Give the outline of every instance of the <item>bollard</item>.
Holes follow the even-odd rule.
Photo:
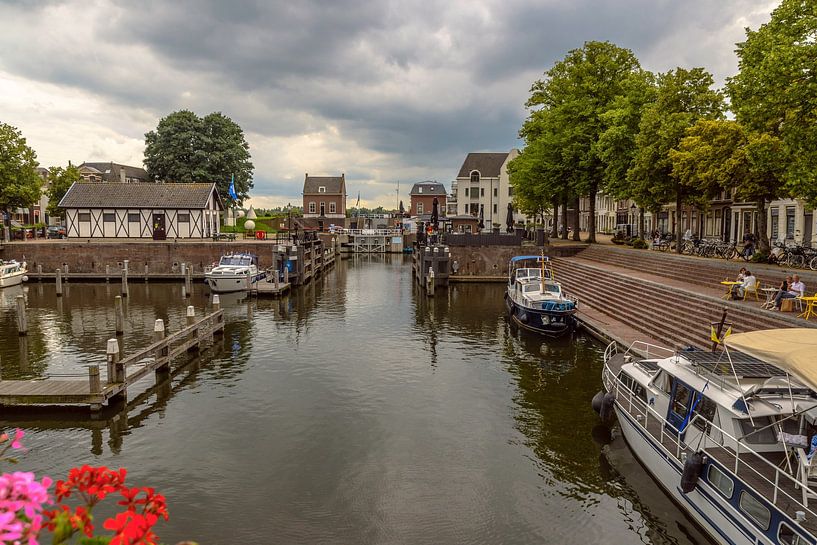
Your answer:
[[[182,262],[180,265],[181,270],[181,274],[183,278],[186,278],[186,272],[187,266],[185,262]]]
[[[115,315],[115,319],[116,335],[122,335],[124,332],[124,314],[122,300],[122,296],[116,296],[114,301]]]
[[[278,292],[280,288],[279,272],[275,269],[273,272],[274,279],[274,283],[275,291]]]
[[[56,295],[57,297],[61,297],[63,293],[62,278],[61,269],[57,268],[59,269],[56,269]]]
[[[128,276],[127,269],[123,268],[121,274],[121,297],[128,297],[129,292],[128,283]]]
[[[16,298],[17,322],[19,335],[23,336],[27,335],[27,325],[26,308],[25,297],[22,295],[17,295]]]
[[[435,288],[435,274],[433,268],[429,266],[429,271],[427,279],[428,284],[427,287],[427,296],[434,296]]]
[[[149,267],[147,263],[145,263],[144,268],[144,279],[145,283],[148,283],[149,269]]]
[[[118,382],[117,377],[116,365],[119,361],[119,345],[117,339],[113,338],[107,341],[106,349],[107,369],[107,383],[110,384]]]
[[[129,270],[128,264],[129,266],[129,259],[128,261],[127,259],[123,261],[123,268],[126,273],[127,274]]]
[[[186,269],[185,284],[187,297],[192,296],[192,267],[188,266]]]
[[[212,307],[213,305],[213,310],[216,311],[220,310],[220,298],[218,294],[214,294],[213,296]]]
[[[98,365],[92,365],[88,367],[89,377],[90,393],[101,393],[101,386],[100,382],[99,369]]]
[[[154,326],[153,339],[155,343],[165,338],[165,328],[164,323],[162,319],[156,319]]]
[[[39,282],[42,282],[42,270],[43,272],[42,264],[37,264],[37,271]]]
[[[186,316],[186,322],[188,326],[193,324],[195,321],[195,310],[194,306],[191,305],[187,307]]]
[[[109,283],[110,281],[110,267],[109,265],[105,265],[105,279],[106,283]]]

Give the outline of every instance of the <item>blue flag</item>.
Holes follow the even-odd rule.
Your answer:
[[[231,182],[228,191],[229,196],[234,200],[238,201],[238,197],[237,194],[235,190],[234,179],[234,173],[231,177]]]

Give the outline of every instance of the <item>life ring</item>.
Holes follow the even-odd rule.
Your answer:
[[[266,238],[266,232],[261,230],[257,230],[255,234],[255,238],[259,240],[262,240]]]

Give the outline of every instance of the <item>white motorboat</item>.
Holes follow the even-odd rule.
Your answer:
[[[719,340],[713,331],[713,339],[724,348],[715,352],[691,349],[674,351],[638,342],[623,352],[612,342],[604,353],[603,381],[605,389],[594,398],[593,406],[608,423],[616,416],[624,438],[640,462],[677,504],[719,544],[805,545],[817,543],[817,357],[817,329],[789,328],[735,334]],[[647,357],[636,356],[636,350]]]
[[[208,285],[213,292],[223,293],[250,290],[254,283],[266,277],[266,271],[259,271],[257,258],[254,254],[239,253],[222,256],[218,264],[204,274]]]
[[[21,284],[25,280],[27,280],[26,273],[27,271],[25,262],[20,263],[15,260],[5,261],[0,260],[0,288],[4,288]]]
[[[571,332],[575,327],[575,316],[579,300],[564,293],[561,286],[555,279],[548,256],[517,256],[512,258],[509,264],[509,277],[505,297],[506,308],[511,319],[521,327],[546,336],[557,337]]]

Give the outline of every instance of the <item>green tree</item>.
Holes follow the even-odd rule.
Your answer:
[[[817,10],[814,0],[784,0],[772,13],[771,20],[756,31],[746,29],[746,41],[736,44],[739,63],[739,73],[727,82],[727,92],[731,100],[731,107],[738,121],[754,133],[780,139],[788,156],[784,176],[789,190],[792,194],[808,199],[813,205],[817,205],[817,87],[814,76],[817,59]],[[774,142],[767,139],[766,144]]]
[[[65,194],[72,185],[80,180],[80,172],[77,167],[70,164],[65,168],[61,167],[50,167],[47,182],[48,187],[46,193],[48,197],[49,201],[47,212],[50,216],[61,216],[61,211],[58,206]]]
[[[212,113],[202,118],[186,109],[172,113],[159,121],[156,131],[146,132],[145,165],[150,177],[170,182],[215,182],[222,198],[231,201],[228,190],[232,177],[235,181],[235,188],[238,198],[233,204],[238,206],[246,199],[253,184],[253,167],[248,145],[241,127],[222,113]]]
[[[0,122],[0,208],[7,216],[16,208],[29,206],[39,199],[41,192],[41,179],[36,171],[37,166],[36,153],[27,145],[26,140],[17,128]]]
[[[722,117],[723,100],[721,94],[712,88],[713,77],[703,68],[684,69],[679,68],[658,76],[658,86],[655,101],[645,108],[639,126],[639,132],[635,139],[636,149],[632,168],[628,172],[632,193],[637,202],[642,203],[649,209],[657,209],[661,205],[675,201],[676,219],[675,226],[676,240],[680,241],[682,237],[681,213],[684,204],[693,203],[699,200],[701,194],[693,187],[686,185],[673,175],[670,151],[677,148],[689,128],[700,119],[717,119]],[[677,244],[677,251],[681,252],[681,245]]]
[[[606,129],[605,116],[628,91],[627,87],[631,77],[641,71],[638,60],[632,52],[608,42],[588,41],[581,48],[573,50],[546,72],[545,78],[533,84],[527,107],[547,111],[552,123],[558,126],[558,131],[562,136],[563,146],[561,150],[562,159],[571,165],[570,185],[577,203],[579,196],[588,196],[589,202],[588,242],[595,242],[596,221],[595,214],[595,203],[597,191],[604,188],[606,163],[602,160],[598,141]],[[574,225],[574,237],[578,237],[578,225]],[[529,120],[536,121],[537,116],[533,115]]]

